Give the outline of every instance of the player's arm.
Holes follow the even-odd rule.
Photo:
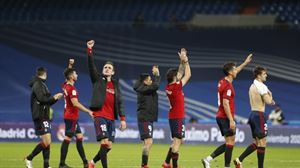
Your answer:
[[[180,61],[179,68],[178,66],[177,79],[180,80],[181,80],[184,75],[185,71],[185,66],[182,59],[183,59],[184,56],[186,56],[186,51],[183,47],[178,54]]]
[[[158,90],[159,88],[160,83],[161,79],[158,67],[157,66],[153,66],[152,71],[152,72],[154,76],[153,82],[152,84],[148,86],[146,85],[140,84],[140,81],[136,81],[138,82],[134,85],[137,86],[139,87],[134,87],[135,91],[146,94],[152,93]]]
[[[118,109],[120,120],[121,120],[120,123],[119,129],[122,131],[126,129],[127,125],[126,123],[126,119],[125,115],[123,101],[122,96],[119,85],[118,83],[116,90],[118,92],[117,99],[118,108],[120,109]]]
[[[156,78],[155,76],[152,84],[148,86],[144,85],[140,85],[139,87],[135,88],[135,91],[140,92],[138,93],[148,94],[152,93],[158,90],[159,88],[160,78],[158,75]]]
[[[53,96],[47,96],[42,93],[44,93],[42,84],[40,82],[36,82],[33,86],[33,91],[36,96],[37,100],[42,104],[46,104],[51,105],[57,102],[57,100],[59,100],[63,95],[62,93],[58,93]]]
[[[78,108],[80,110],[87,113],[92,117],[93,117],[93,112],[92,111],[88,109],[84,106],[78,101],[78,98],[71,98],[71,101],[73,105],[74,106]]]
[[[271,105],[275,105],[275,101],[273,99],[271,92],[269,92],[267,93],[262,95],[263,100],[266,104]]]
[[[252,61],[252,54],[249,54],[243,63],[236,68],[237,69],[237,73],[238,73],[246,66]]]
[[[93,55],[93,47],[95,43],[95,41],[94,40],[90,40],[88,41],[87,42],[87,47],[88,63],[88,67],[90,76],[92,83],[95,83],[98,79],[99,78],[96,66],[95,65]]]
[[[187,83],[191,76],[191,69],[189,64],[188,61],[184,63],[185,65],[185,74],[181,80],[182,82],[183,87],[186,83]]]
[[[180,52],[178,54],[180,58],[181,62],[177,75],[177,78],[182,81],[182,86],[183,86],[187,83],[191,76],[191,71],[190,66],[188,60],[187,54],[187,50],[184,48],[182,48]]]
[[[223,99],[223,107],[226,115],[230,122],[230,128],[233,129],[235,128],[235,122],[231,113],[229,102],[229,100],[227,99]]]
[[[177,74],[177,79],[180,80],[181,80],[184,75],[185,70],[185,66],[183,62],[181,60],[180,63]]]

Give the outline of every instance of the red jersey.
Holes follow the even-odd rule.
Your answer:
[[[78,120],[78,115],[79,109],[73,105],[72,101],[70,100],[73,98],[77,98],[78,100],[78,93],[76,89],[73,85],[66,83],[63,84],[64,98],[65,102],[64,113],[64,119]]]
[[[102,117],[111,120],[115,120],[114,112],[115,92],[114,86],[112,81],[108,82],[107,83],[106,90],[106,94],[104,103],[101,109],[97,111],[94,111],[93,115],[96,117]]]
[[[184,99],[184,94],[182,88],[183,88],[182,83],[181,81],[172,84],[168,84],[166,87],[166,93],[169,99],[170,104],[169,119],[183,119],[185,116]]]
[[[227,99],[229,100],[229,104],[232,117],[234,118],[235,109],[234,100],[235,92],[232,83],[228,81],[224,78],[223,79],[219,81],[218,86],[218,103],[219,109],[218,107],[217,117],[222,118],[227,118],[226,114],[224,110],[223,103],[223,99]]]

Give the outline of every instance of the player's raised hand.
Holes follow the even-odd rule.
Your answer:
[[[180,52],[178,52],[179,57],[182,63],[183,62],[187,62],[188,60],[187,54],[187,50],[185,48],[181,48]]]
[[[253,53],[252,55],[252,53],[248,55],[244,62],[247,64],[249,64],[252,60]]]
[[[95,41],[93,40],[89,40],[87,43],[87,47],[90,49],[92,49],[95,43]]]
[[[156,65],[155,64],[152,68],[152,74],[155,76],[159,76],[160,75],[158,66]]]
[[[75,62],[75,60],[73,59],[69,59],[69,65],[73,65]]]
[[[124,131],[127,127],[126,121],[121,121],[120,124],[119,129],[122,131]]]
[[[74,62],[75,62],[74,59],[69,59],[69,63],[68,68],[73,68]]]

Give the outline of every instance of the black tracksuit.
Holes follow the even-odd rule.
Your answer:
[[[33,122],[34,121],[49,120],[50,106],[57,102],[54,98],[50,93],[45,83],[45,80],[42,79],[38,77],[34,77],[29,84],[29,85],[32,89],[31,96],[31,109]]]
[[[153,83],[149,86],[148,86],[143,83],[144,82],[139,80],[135,83],[134,88],[134,89],[137,93],[137,117],[138,121],[148,121],[152,122],[157,121],[158,117],[158,96],[156,91],[159,89],[160,81],[160,76],[154,76],[154,78]]]

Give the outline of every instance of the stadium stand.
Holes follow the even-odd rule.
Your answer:
[[[134,93],[131,88],[133,81],[139,73],[149,71],[149,67],[154,64],[159,64],[163,75],[168,68],[176,66],[179,61],[175,59],[177,50],[181,47],[189,48],[193,73],[192,82],[185,88],[187,107],[187,117],[198,119],[205,122],[213,121],[217,106],[216,83],[223,76],[220,68],[224,62],[229,61],[241,62],[248,53],[253,52],[255,56],[255,62],[246,69],[235,82],[237,93],[237,112],[239,120],[247,118],[249,113],[248,88],[252,80],[251,69],[258,64],[266,66],[269,71],[270,78],[269,85],[286,115],[286,119],[291,123],[299,123],[300,119],[298,106],[300,102],[296,98],[299,94],[300,73],[299,44],[300,34],[299,29],[300,3],[296,0],[288,0],[283,3],[279,0],[265,1],[256,1],[255,5],[236,0],[193,0],[189,1],[171,0],[153,0],[149,1],[131,0],[103,0],[99,1],[61,0],[18,0],[14,1],[4,0],[0,2],[0,46],[1,52],[0,73],[3,79],[0,85],[1,98],[0,103],[0,122],[10,121],[25,122],[30,121],[29,108],[29,88],[27,84],[31,78],[37,66],[44,65],[49,69],[49,81],[50,90],[54,92],[59,91],[63,78],[62,72],[66,65],[67,59],[72,57],[76,59],[76,67],[80,73],[78,85],[81,100],[85,105],[89,104],[91,88],[87,72],[84,40],[92,38],[96,40],[97,63],[100,67],[105,60],[111,60],[117,63],[118,76],[121,80],[122,88],[126,98],[126,109],[129,121],[135,121],[136,106]],[[134,29],[130,26],[136,22],[140,24],[163,25],[171,23],[187,23],[195,14],[210,15],[237,15],[241,14],[260,15],[276,15],[279,26],[283,24],[295,29],[275,29],[267,30],[259,28],[251,29],[224,29],[220,28],[200,29],[189,29],[189,31],[170,31],[161,26],[154,29],[150,26],[146,26],[142,29]],[[165,122],[168,109],[168,103],[164,93],[164,81],[160,89],[160,121]],[[63,102],[54,106],[57,122],[61,122]],[[84,117],[83,122],[89,119]]]

